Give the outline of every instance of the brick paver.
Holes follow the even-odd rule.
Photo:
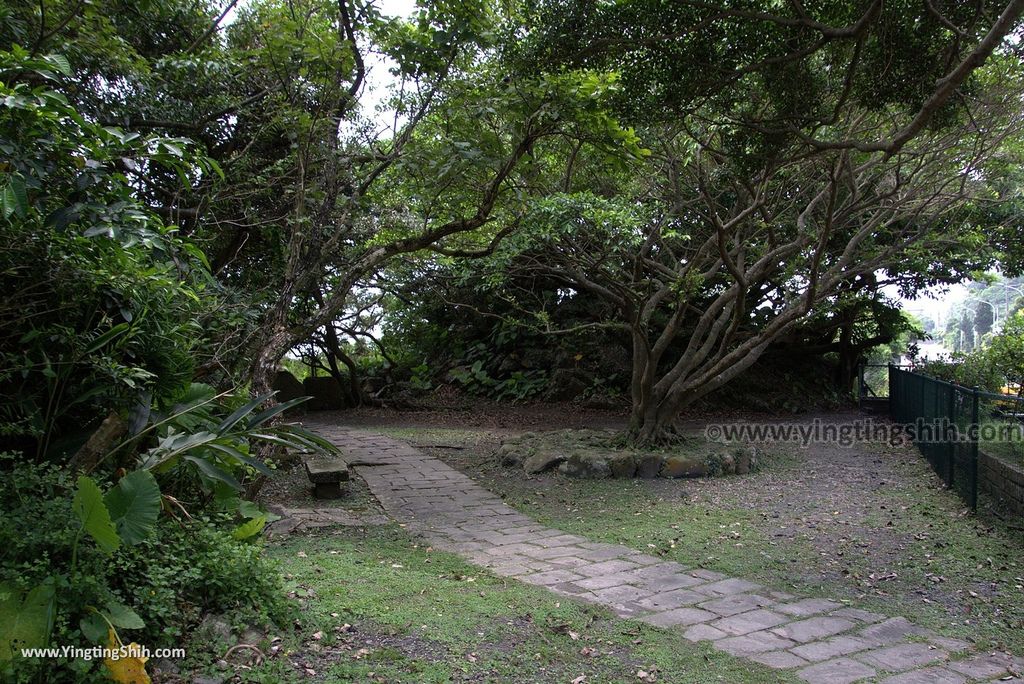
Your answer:
[[[710,642],[714,648],[780,670],[789,670],[810,684],[839,684],[871,680],[897,683],[983,681],[1020,674],[1024,661],[1003,653],[971,654],[966,643],[938,636],[904,618],[873,613],[826,598],[799,599],[743,579],[700,568],[689,568],[622,546],[596,542],[539,525],[460,472],[398,440],[312,420],[308,425],[338,446],[387,512],[411,532],[424,538],[436,549],[452,552],[497,574],[543,587],[555,593],[606,606],[620,616],[675,630],[691,642]]]

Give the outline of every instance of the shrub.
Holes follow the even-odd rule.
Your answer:
[[[73,479],[60,468],[17,461],[11,453],[0,456],[4,477],[0,479],[0,508],[6,513],[0,529],[0,547],[5,549],[0,565],[0,583],[22,593],[51,579],[56,590],[55,622],[49,643],[86,646],[93,642],[83,630],[82,621],[112,603],[127,607],[139,617],[144,626],[120,631],[125,642],[132,640],[150,647],[180,645],[183,636],[208,612],[231,612],[236,618],[261,623],[283,619],[286,610],[278,570],[262,556],[260,544],[236,540],[225,527],[231,520],[226,516],[200,516],[188,521],[161,516],[153,534],[140,544],[125,545],[109,557],[93,544],[79,543],[73,568],[71,556],[80,523],[72,510]],[[107,681],[101,661],[48,661],[40,663],[17,659],[0,665],[0,680],[27,681],[44,668],[47,682]]]

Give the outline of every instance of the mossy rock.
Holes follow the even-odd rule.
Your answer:
[[[636,476],[645,479],[653,479],[658,477],[663,465],[663,457],[658,454],[647,454],[638,457],[636,471]]]
[[[575,452],[564,462],[559,467],[559,471],[568,477],[584,479],[603,479],[611,476],[611,469],[608,455],[589,452]]]
[[[496,451],[495,454],[500,464],[506,467],[517,467],[521,465],[524,459],[524,452],[518,444],[510,442],[505,442],[500,445]]]
[[[567,459],[566,455],[560,452],[541,449],[522,460],[522,465],[525,471],[530,474],[536,474],[550,470],[558,466]]]
[[[636,475],[638,464],[638,460],[634,455],[627,453],[618,453],[611,457],[608,462],[611,476],[617,478],[632,478]]]
[[[703,477],[708,474],[707,458],[703,455],[691,454],[684,455],[671,455],[665,458],[660,469],[660,476],[666,478],[688,478]]]
[[[737,468],[735,455],[728,451],[709,454],[706,459],[707,474],[711,476],[730,475],[735,474]]]
[[[741,475],[747,474],[751,472],[755,472],[760,468],[761,462],[761,452],[756,446],[750,445],[738,446],[734,451],[735,465],[735,473]]]

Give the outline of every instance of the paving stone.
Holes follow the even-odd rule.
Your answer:
[[[559,557],[547,559],[552,565],[559,567],[572,568],[590,564],[590,561],[572,556],[567,556],[565,557]]]
[[[599,601],[614,604],[618,604],[637,601],[648,596],[648,593],[629,585],[623,585],[602,589],[594,590],[592,593],[597,597]]]
[[[627,602],[620,604],[612,604],[610,607],[614,613],[620,617],[630,619],[651,614],[649,610],[645,609],[634,602]]]
[[[826,599],[809,598],[790,603],[785,603],[777,605],[774,609],[780,612],[797,617],[805,617],[822,613],[841,607],[840,603]]]
[[[701,608],[714,612],[722,616],[728,616],[774,604],[771,600],[763,596],[752,594],[739,594],[700,603]]]
[[[741,635],[771,628],[784,623],[789,619],[788,617],[768,610],[760,609],[722,618],[711,625],[727,633]]]
[[[543,572],[521,576],[521,580],[531,584],[542,585],[551,585],[583,579],[581,576],[565,570],[550,570]]]
[[[534,558],[543,560],[569,556],[586,558],[585,552],[577,546],[565,546],[543,547],[530,546],[522,551],[522,553]],[[509,547],[498,547],[501,548],[511,548]]]
[[[990,654],[980,654],[963,660],[949,662],[945,665],[950,669],[974,679],[997,677],[1006,673],[1007,669],[1005,661],[998,657]]]
[[[648,578],[669,577],[685,573],[694,584],[699,584],[706,580],[694,577],[685,569],[675,562],[663,561],[657,564],[641,568],[635,571],[638,576]]]
[[[771,651],[786,649],[792,646],[793,642],[766,631],[759,631],[739,636],[735,636],[719,640],[714,643],[715,648],[740,657]]]
[[[715,641],[729,636],[729,635],[707,624],[696,624],[687,628],[683,635],[685,639],[695,642],[704,641]]]
[[[882,622],[869,626],[859,632],[859,636],[874,641],[880,645],[895,644],[910,635],[919,635],[926,631],[922,628],[909,622],[906,618],[900,617],[886,619]]]
[[[552,585],[547,585],[550,590],[567,595],[576,595],[592,593],[588,590],[580,586],[574,582],[566,582]]]
[[[594,577],[619,573],[635,569],[639,566],[631,562],[620,560],[610,560],[586,566],[581,566],[576,569],[579,573],[590,577]]]
[[[832,616],[855,620],[856,621],[869,624],[880,622],[887,617],[884,615],[851,607],[847,607],[831,612]]]
[[[798,671],[797,676],[810,684],[850,684],[875,675],[875,670],[867,665],[850,659],[841,658],[813,665]]]
[[[690,574],[694,577],[702,579],[711,582],[729,579],[727,575],[713,571],[704,569],[694,569]]]
[[[529,551],[539,551],[539,548],[528,544],[519,543],[502,546],[496,546],[486,549],[486,553],[494,556],[505,557],[527,555]]]
[[[604,575],[596,577],[589,577],[581,580],[577,583],[581,586],[591,590],[596,590],[630,583],[636,579],[633,575],[626,573],[616,573],[614,574]]]
[[[817,662],[866,650],[874,646],[874,642],[857,637],[844,635],[821,641],[812,642],[793,648],[792,652],[809,661]]]
[[[963,640],[932,634],[925,636],[929,642],[952,653],[967,651],[972,645],[968,642]]]
[[[544,538],[538,538],[534,537],[534,543],[540,546],[548,547],[576,545],[586,542],[585,538],[574,535],[562,534],[557,535]]]
[[[643,579],[642,586],[652,591],[669,592],[678,589],[692,587],[701,583],[701,580],[685,574],[676,574],[663,576],[647,577],[642,576],[639,572],[635,572],[636,577]],[[706,600],[707,596],[702,595],[702,599]]]
[[[860,660],[878,668],[893,672],[899,672],[921,667],[949,657],[948,653],[924,643],[915,642],[861,652],[856,657]]]
[[[882,680],[881,684],[963,684],[967,681],[964,676],[950,670],[938,667],[932,667],[896,675]]]
[[[685,606],[691,606],[706,599],[706,596],[697,593],[687,589],[678,589],[676,590],[650,594],[648,597],[638,602],[641,606],[657,611],[662,611]],[[645,590],[649,590],[650,586],[642,585]]]
[[[694,608],[679,608],[673,610],[657,613],[641,618],[642,621],[655,626],[666,627],[680,625],[691,625],[697,623],[706,622],[719,617],[713,613]]]
[[[499,575],[512,577],[536,572],[524,565],[512,563],[496,563],[490,566],[495,573]]]
[[[694,590],[710,595],[731,595],[763,589],[762,585],[736,578],[726,578],[706,584],[696,586]]]
[[[618,551],[620,555],[628,551],[626,548],[618,545],[602,542],[583,541],[579,545],[584,548],[596,551]]]
[[[849,630],[857,626],[854,622],[842,618],[826,617],[814,617],[808,619],[792,622],[773,631],[779,635],[803,643],[823,639]]]
[[[791,669],[808,664],[807,661],[797,656],[790,652],[781,650],[751,655],[749,659],[774,669]]]

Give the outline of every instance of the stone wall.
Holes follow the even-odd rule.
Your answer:
[[[993,499],[998,507],[1013,515],[1024,517],[1024,469],[983,453],[979,453],[978,470],[979,490]]]

